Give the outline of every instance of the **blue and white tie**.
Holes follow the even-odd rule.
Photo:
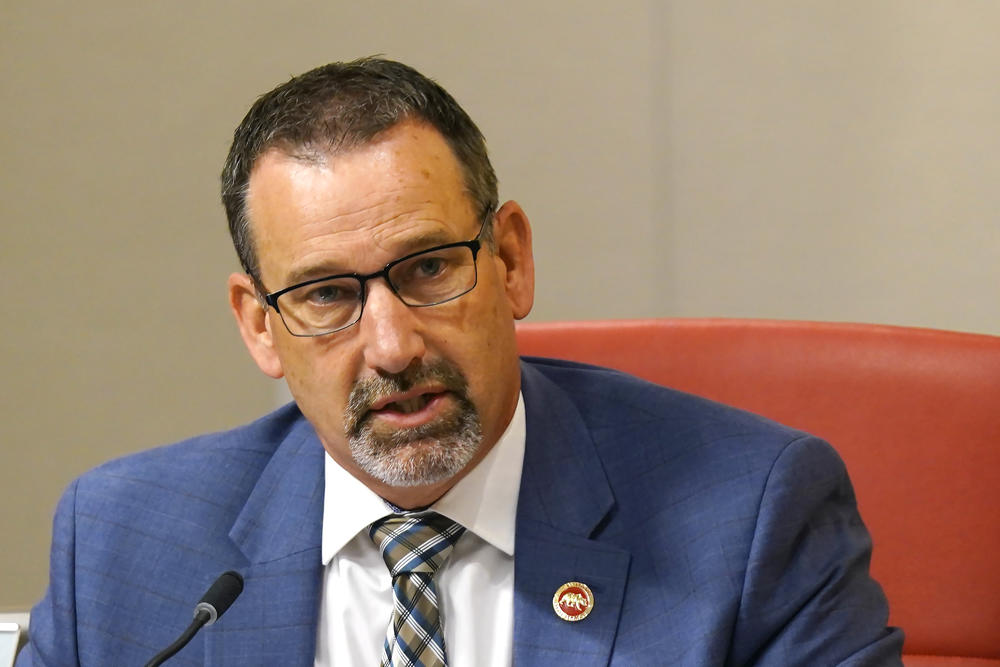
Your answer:
[[[380,551],[392,577],[394,600],[393,612],[387,632],[381,663],[381,667],[446,667],[447,663],[437,590],[433,579],[435,574],[448,558],[454,545],[465,529],[460,525],[437,513],[429,512],[417,515],[393,514],[373,523],[368,533]]]

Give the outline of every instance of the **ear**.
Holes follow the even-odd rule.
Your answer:
[[[520,320],[527,316],[533,306],[534,292],[534,268],[530,222],[520,205],[513,201],[508,201],[498,211],[494,220],[493,233],[496,246],[496,256],[503,268],[503,284],[514,318]]]
[[[274,344],[268,308],[262,306],[255,287],[249,276],[242,273],[233,273],[228,279],[229,302],[244,342],[251,356],[262,371],[267,375],[276,379],[283,376],[283,370]]]

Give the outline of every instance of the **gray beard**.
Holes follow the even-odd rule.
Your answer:
[[[455,476],[471,462],[482,443],[481,424],[477,410],[467,395],[467,383],[462,372],[449,361],[440,360],[429,365],[409,368],[399,374],[385,375],[358,381],[351,390],[346,417],[347,436],[353,459],[364,472],[383,483],[396,487],[409,487],[435,484]],[[435,421],[415,427],[388,431],[376,428],[368,413],[372,404],[386,395],[407,390],[429,380],[442,384],[457,402],[456,407]]]

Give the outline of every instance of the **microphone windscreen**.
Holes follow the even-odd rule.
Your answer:
[[[218,618],[222,615],[242,592],[244,584],[242,576],[236,571],[227,571],[218,577],[199,602],[211,605],[216,611]]]

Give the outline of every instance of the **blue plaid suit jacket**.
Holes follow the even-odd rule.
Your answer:
[[[887,601],[866,570],[871,547],[842,462],[826,443],[758,417],[612,371],[553,360],[526,359],[521,366],[528,435],[516,528],[514,653],[517,666],[552,665],[898,665],[902,633],[886,627]],[[61,500],[55,516],[49,589],[31,615],[31,639],[17,665],[140,665],[173,640],[189,619],[194,603],[219,573],[234,568],[245,575],[245,592],[219,622],[204,630],[170,664],[226,666],[313,664],[321,576],[320,555],[324,453],[313,430],[294,406],[288,406],[247,426],[127,457],[102,466],[74,481]],[[577,623],[562,621],[552,610],[552,595],[567,581],[583,581],[595,592],[591,616]]]

